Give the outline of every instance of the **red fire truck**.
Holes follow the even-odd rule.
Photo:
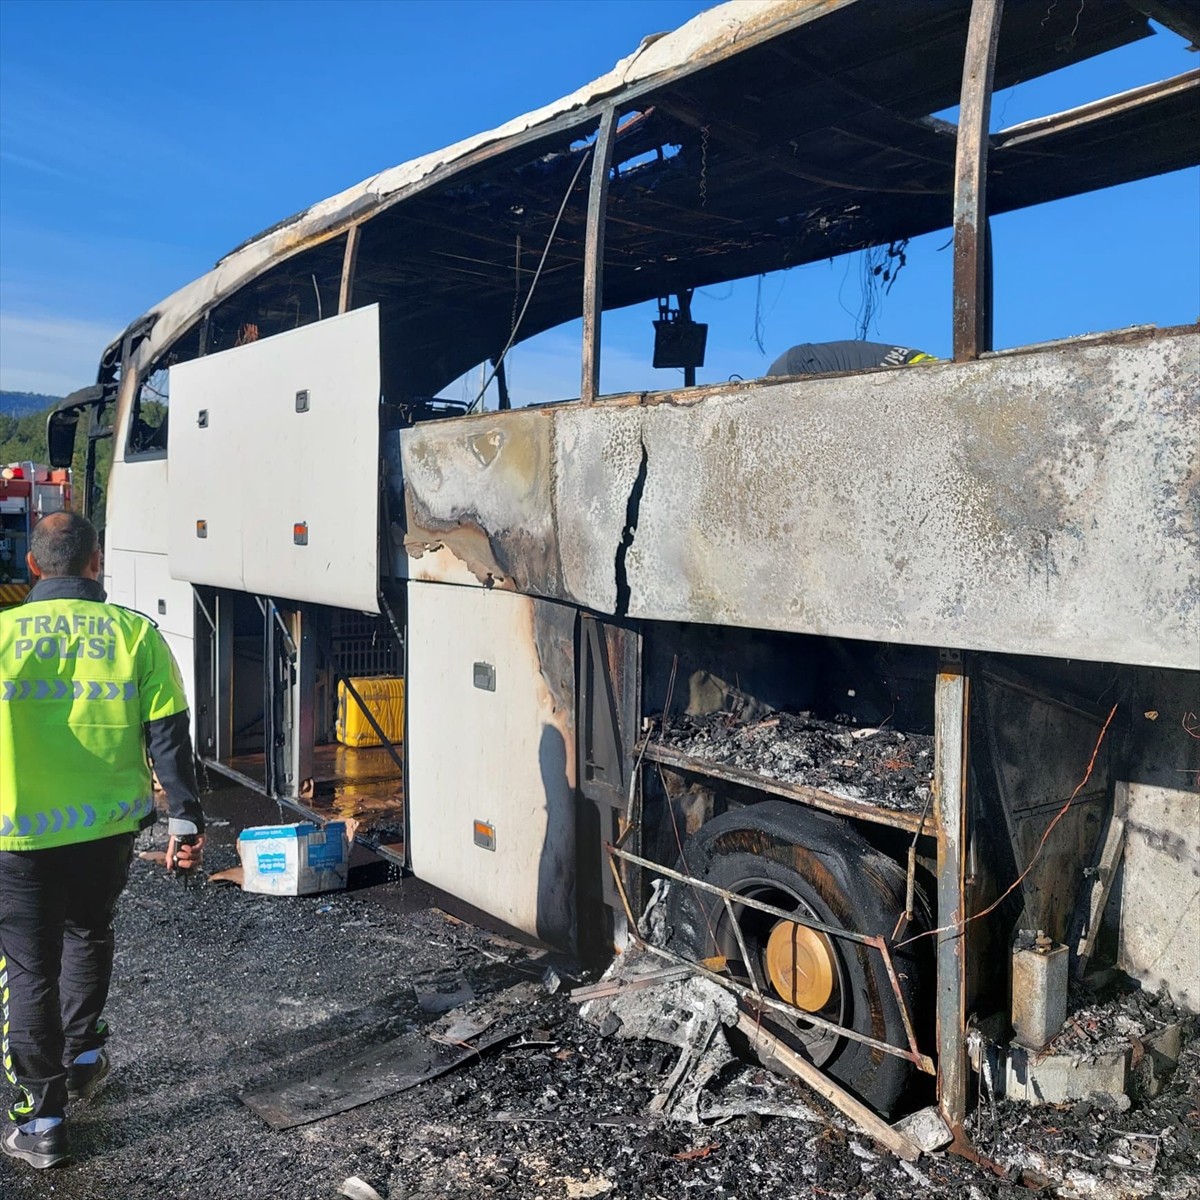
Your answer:
[[[71,472],[66,469],[53,469],[30,462],[19,462],[0,467],[0,608],[21,603],[32,584],[26,561],[29,536],[39,520],[45,515],[71,507]]]

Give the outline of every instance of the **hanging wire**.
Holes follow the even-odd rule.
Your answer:
[[[754,341],[760,353],[765,355],[765,326],[762,311],[762,292],[764,275],[758,274],[756,281],[756,287],[754,321]]]
[[[889,294],[899,273],[907,264],[908,238],[890,242],[887,246],[875,246],[867,248],[859,255],[860,281],[860,303],[856,318],[856,335],[861,341],[866,339],[882,305],[883,298]]]
[[[541,276],[550,248],[554,241],[563,214],[582,171],[592,154],[590,146],[582,156],[574,175],[564,195],[525,299],[506,344],[495,360],[491,371],[479,392],[468,408],[468,412],[476,411],[496,374],[513,344],[520,326]]]
[[[518,314],[518,307],[520,299],[520,280],[522,245],[521,236],[519,232],[516,237],[515,247],[514,280],[511,320],[510,335],[516,332]]]
[[[1083,777],[1060,809],[1046,827],[1025,868],[1009,886],[989,905],[954,924],[923,931],[895,944],[895,948],[899,949],[923,938],[946,933],[960,935],[968,924],[991,914],[1022,884],[1036,865],[1051,834],[1071,808],[1076,798],[1091,778],[1099,753],[1119,705],[1114,703],[1099,734]]]

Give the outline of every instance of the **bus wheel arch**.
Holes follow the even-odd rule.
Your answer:
[[[908,1045],[903,1020],[882,956],[873,948],[780,919],[747,906],[732,906],[752,963],[746,967],[722,897],[677,883],[666,893],[666,919],[670,948],[696,961],[717,956],[729,960],[730,974],[746,983],[753,972],[765,994],[799,1005],[795,1020],[765,1009],[764,1025],[885,1116],[895,1108],[913,1073],[910,1061],[816,1027],[800,1018],[802,1009],[891,1045]],[[709,821],[686,841],[679,869],[697,879],[838,928],[890,937],[905,906],[906,874],[902,866],[870,845],[847,821],[783,802],[769,801],[728,812]],[[890,949],[901,993],[914,1026],[920,1031],[932,992],[933,968],[927,938],[912,946]],[[916,928],[928,927],[928,908],[918,888]]]

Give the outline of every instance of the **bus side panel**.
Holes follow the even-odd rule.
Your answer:
[[[108,488],[104,529],[106,570],[118,575],[114,551],[123,550],[166,555],[168,548],[167,513],[167,460],[163,458],[136,459],[128,462],[116,457],[112,465]],[[120,586],[132,587],[132,576]]]
[[[495,589],[414,582],[409,584],[408,797],[412,869],[417,876],[525,932],[564,949],[574,945],[575,645],[575,609]]]

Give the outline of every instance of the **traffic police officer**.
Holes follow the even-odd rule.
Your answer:
[[[23,605],[0,612],[0,995],[4,1074],[21,1090],[0,1140],[2,1152],[41,1169],[71,1159],[65,1119],[68,1099],[91,1098],[109,1070],[103,1012],[112,977],[114,908],[128,876],[136,831],[155,820],[150,762],[167,796],[169,816],[168,868],[191,869],[202,856],[204,818],[198,802],[186,697],[173,656],[153,622],[139,613],[105,602],[96,532],[80,515],[63,511],[43,518],[31,534],[28,564],[38,580]]]

